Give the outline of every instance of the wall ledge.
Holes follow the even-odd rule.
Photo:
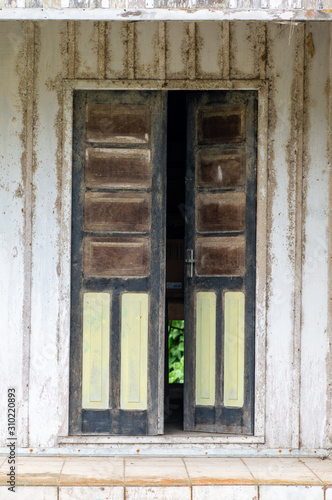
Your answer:
[[[210,21],[214,20],[223,21],[268,21],[287,22],[320,21],[332,21],[332,10],[328,9],[252,9],[222,9],[214,7],[203,9],[174,9],[174,8],[130,10],[123,9],[83,8],[61,8],[63,9],[21,7],[23,8],[4,8],[0,9],[0,20],[75,20],[112,21],[110,20],[127,21],[141,21],[145,20],[156,21],[182,20],[183,21]]]

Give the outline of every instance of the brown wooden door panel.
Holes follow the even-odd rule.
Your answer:
[[[134,435],[163,433],[163,378],[165,259],[165,146],[166,94],[161,92],[117,91],[76,91],[74,99],[72,244],[70,409],[70,434],[93,433]]]
[[[254,341],[256,212],[256,137],[257,105],[255,92],[188,92],[187,101],[187,160],[186,183],[186,232],[185,251],[188,262],[185,283],[185,347],[184,430],[228,433],[253,434],[254,382]]]

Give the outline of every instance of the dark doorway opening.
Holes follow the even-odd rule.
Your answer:
[[[184,370],[184,249],[185,227],[185,187],[186,153],[187,120],[186,105],[186,91],[169,91],[168,96],[167,127],[167,236],[166,263],[166,316],[165,395],[165,433],[169,434],[175,431],[183,430],[183,392]]]

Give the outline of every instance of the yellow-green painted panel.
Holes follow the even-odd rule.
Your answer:
[[[216,375],[215,371],[216,361],[216,294],[213,292],[197,292],[196,301],[196,404],[201,405],[215,405],[215,383]]]
[[[110,328],[110,294],[106,293],[94,293],[84,293],[83,304],[83,365],[82,388],[82,407],[86,409],[90,408],[99,409],[105,409],[109,407],[109,362]]]
[[[147,378],[148,368],[147,364],[148,354],[148,293],[125,293],[122,295],[121,314],[121,382],[120,405],[122,409],[134,410],[139,409],[147,409]]]
[[[225,324],[224,347],[224,406],[229,407],[242,407],[244,403],[244,347],[245,325],[245,297],[243,292],[225,292]]]

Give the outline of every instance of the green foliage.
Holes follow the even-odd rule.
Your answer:
[[[169,366],[169,383],[184,383],[184,320],[174,320],[168,322],[168,338]]]

